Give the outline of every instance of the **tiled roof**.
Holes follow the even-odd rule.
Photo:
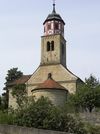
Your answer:
[[[10,86],[21,84],[23,84],[28,81],[28,79],[32,76],[30,75],[23,75],[23,76],[18,79],[17,79],[14,81],[8,84]]]
[[[48,79],[41,84],[35,88],[35,90],[38,89],[61,89],[65,90],[67,89],[62,86],[57,82],[50,77],[48,77]],[[49,74],[48,74],[49,76],[51,75]]]

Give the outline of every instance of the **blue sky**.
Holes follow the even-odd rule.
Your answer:
[[[43,22],[47,16],[48,14],[52,12],[52,0],[47,0],[49,1],[43,0],[7,0],[0,0],[0,93],[2,93],[3,84],[5,81],[5,77],[7,73],[7,70],[13,67],[17,67],[26,74],[31,74],[35,71],[38,66],[40,62],[41,37],[43,34]],[[100,78],[100,62],[99,58],[100,54],[100,0],[56,0],[56,10],[62,17],[66,23],[65,30],[65,38],[67,41],[67,66],[71,71],[82,79],[84,80],[85,77],[89,77],[90,73],[94,75],[98,78]]]

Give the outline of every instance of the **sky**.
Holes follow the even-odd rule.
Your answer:
[[[41,36],[43,36],[43,23],[46,18],[48,14],[52,12],[52,0],[0,0],[0,94],[5,91],[2,90],[4,86],[5,80],[6,75],[8,70],[14,67],[16,67],[25,74],[32,74],[36,70],[40,63],[41,47]],[[68,69],[72,71],[72,72],[83,80],[89,77],[91,73],[98,79],[100,79],[100,58],[99,60],[100,52],[100,0],[56,0],[56,12],[60,14],[65,22],[66,23],[65,28],[65,38],[67,42],[67,65]]]

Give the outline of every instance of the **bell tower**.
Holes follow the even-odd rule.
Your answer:
[[[53,4],[53,8],[52,13],[48,15],[48,16],[44,22],[43,24],[44,28],[44,34],[41,38],[41,65],[60,64],[61,64],[66,67],[66,40],[64,38],[64,27],[65,23],[59,14],[56,13],[55,6],[55,1]]]

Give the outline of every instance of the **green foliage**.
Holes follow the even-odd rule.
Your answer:
[[[86,128],[88,133],[91,134],[100,134],[100,126],[93,125],[89,124],[86,124]]]
[[[68,102],[66,103],[73,105],[71,106],[75,107],[76,112],[77,111],[82,110],[82,109],[86,111],[89,110],[87,111],[92,112],[93,109],[97,107],[100,107],[100,86],[99,81],[95,80],[97,79],[91,75],[88,79],[86,79],[85,83],[77,90],[76,94],[73,94],[69,95],[68,100]]]
[[[1,107],[2,100],[1,95],[0,98],[0,105]]]
[[[78,113],[80,110],[81,109],[80,104],[80,100],[78,94],[68,94],[67,99],[67,101],[65,105],[65,111],[66,109],[68,113]]]
[[[95,88],[99,86],[100,85],[99,80],[97,80],[95,76],[91,75],[90,76],[89,78],[85,78],[85,81],[86,85],[87,85],[91,88]]]
[[[96,106],[96,96],[97,98],[96,90],[95,89],[91,89],[86,85],[84,86],[83,86],[77,94],[79,100],[78,101],[81,107],[86,110],[89,110],[89,112],[92,112],[93,108],[97,107]]]
[[[22,107],[13,111],[14,110],[10,110],[9,114],[8,114],[5,112],[0,113],[0,123],[12,124],[17,125],[31,127],[39,128],[43,129],[47,129],[51,130],[62,131],[77,134],[99,134],[100,130],[100,127],[93,126],[89,125],[85,126],[84,125],[74,114],[71,115],[67,113],[67,111],[62,108],[59,108],[53,105],[52,105],[51,101],[46,98],[42,97],[36,101],[35,102],[35,98],[31,98],[33,97],[27,99],[27,104],[23,103]]]
[[[31,127],[39,128],[43,129],[47,129],[60,131],[71,132],[77,134],[86,134],[86,132],[84,128],[84,125],[79,121],[75,119],[71,116],[69,115],[65,112],[63,112],[63,110],[57,107],[53,106],[49,99],[47,98],[42,97],[36,101],[30,102],[25,108],[25,106],[21,109],[16,112],[15,123],[17,125]]]
[[[16,101],[19,107],[21,107],[25,101],[27,93],[26,90],[26,85],[24,84],[18,84],[20,85],[15,85],[12,90],[12,96],[16,98]]]
[[[4,110],[8,108],[8,98],[7,94],[9,93],[3,93],[0,99],[1,103],[0,101],[1,105],[0,103],[0,110]]]
[[[18,68],[13,68],[9,70],[8,69],[7,76],[6,75],[5,80],[6,78],[5,87],[2,89],[5,90],[5,94],[4,92],[2,96],[3,96],[2,98],[3,100],[2,99],[3,103],[3,109],[7,109],[8,107],[8,93],[9,95],[8,91],[9,93],[8,88],[9,84],[15,80],[21,77],[23,74],[21,71],[18,71]]]
[[[3,94],[1,97],[0,95],[0,110],[2,110],[6,109],[7,105],[6,102],[6,98]]]
[[[6,79],[6,81],[5,85],[7,86],[8,84],[21,77],[23,74],[21,71],[18,71],[18,68],[13,68],[9,70],[8,69],[7,75],[5,79]]]
[[[34,98],[32,102],[28,102],[28,105],[27,106],[23,106],[21,110],[18,110],[16,118],[16,124],[18,125],[22,125],[30,127],[42,128],[43,124],[43,120],[47,115],[47,114],[50,109],[51,105],[52,106],[51,102],[46,98],[42,97],[38,100],[36,101],[34,101]]]
[[[0,124],[10,124],[8,125],[13,124],[14,119],[14,115],[11,113],[8,114],[7,111],[0,111]]]
[[[50,115],[45,118],[47,119],[44,119],[44,124],[43,128],[53,130],[59,131],[63,131],[76,134],[86,134],[87,132],[84,128],[83,122],[82,124],[79,120],[78,120],[74,118],[70,115],[66,114],[68,113],[63,113],[63,111],[58,109],[55,109],[55,108],[51,110],[49,114]]]
[[[85,85],[82,86],[84,87],[80,87],[82,88],[78,91],[77,95],[78,93],[79,99],[79,100],[81,107],[85,109],[85,110],[89,110],[89,112],[93,112],[91,111],[96,107],[100,107],[100,85],[98,81],[97,81],[95,77],[91,76],[87,79],[86,80]]]

